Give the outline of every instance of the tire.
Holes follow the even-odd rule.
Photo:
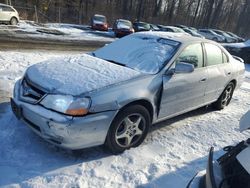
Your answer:
[[[218,99],[215,103],[213,103],[214,108],[220,110],[225,108],[230,102],[233,95],[233,94],[235,87],[234,83],[230,82],[226,87]]]
[[[11,17],[10,24],[11,25],[17,25],[18,21],[14,16],[12,19]]]
[[[118,113],[116,117],[114,119],[110,127],[106,138],[105,145],[108,150],[112,153],[114,154],[118,154],[123,152],[127,149],[138,146],[143,142],[146,137],[148,133],[151,122],[150,115],[147,109],[142,106],[138,105],[134,105],[126,108]]]

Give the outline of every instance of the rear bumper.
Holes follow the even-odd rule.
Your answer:
[[[109,111],[96,114],[92,114],[81,117],[74,117],[68,116],[46,109],[39,105],[35,105],[20,101],[18,98],[16,91],[15,97],[12,101],[12,109],[16,116],[29,127],[38,135],[49,142],[61,147],[74,150],[75,149],[80,149],[100,145],[102,145],[105,141],[108,130],[111,123],[116,114],[116,111]],[[14,90],[18,90],[16,86]]]

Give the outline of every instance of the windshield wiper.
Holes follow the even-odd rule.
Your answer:
[[[126,64],[121,63],[111,60],[104,59],[107,61],[111,63],[112,63],[122,66],[126,67]]]

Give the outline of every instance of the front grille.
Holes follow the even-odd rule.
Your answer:
[[[41,132],[41,131],[40,127],[36,125],[27,119],[23,117],[24,121],[27,123],[33,128],[39,132]]]
[[[21,85],[21,99],[27,102],[34,103],[40,102],[38,101],[41,100],[46,93],[43,91],[39,89],[30,82],[25,78],[24,78]]]

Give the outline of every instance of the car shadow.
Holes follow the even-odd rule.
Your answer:
[[[160,122],[153,125],[151,129],[151,131],[154,131],[163,127],[166,127],[176,122],[183,120],[187,118],[194,117],[210,113],[216,111],[211,105],[203,107],[197,109],[180,115],[166,120]]]
[[[138,188],[159,188],[163,187],[170,188],[174,187],[175,188],[185,188],[192,179],[197,173],[206,169],[207,164],[208,160],[209,148],[208,149],[207,155],[204,156],[196,159],[188,163],[183,164],[183,166],[174,170],[171,172],[167,172],[161,176],[156,178],[152,178],[152,180],[145,184],[139,185],[135,187]],[[218,158],[222,153],[222,151],[220,150],[214,152],[214,160]]]

